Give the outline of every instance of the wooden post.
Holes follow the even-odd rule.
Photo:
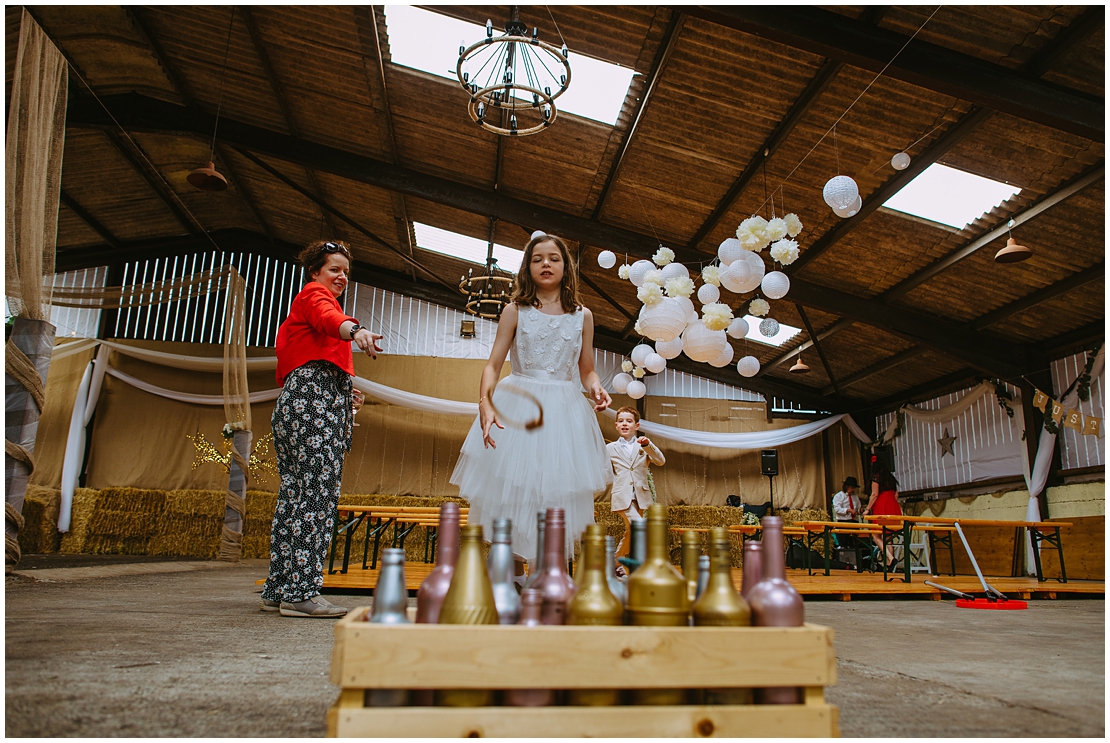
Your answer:
[[[825,499],[826,509],[829,520],[834,520],[831,491],[835,486],[835,482],[831,470],[830,451],[828,429],[821,432],[824,469]]]

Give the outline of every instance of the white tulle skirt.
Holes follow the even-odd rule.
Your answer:
[[[567,556],[573,555],[572,547],[588,524],[594,523],[594,498],[613,481],[612,468],[592,405],[587,401],[576,382],[545,380],[512,374],[496,387],[493,399],[495,407],[509,419],[523,422],[536,417],[536,403],[507,389],[513,385],[535,396],[543,406],[544,426],[529,431],[507,425],[504,429],[493,428],[491,435],[497,448],[484,448],[480,418],[475,420],[464,442],[459,459],[450,479],[470,505],[468,524],[481,524],[487,541],[490,537],[494,518],[512,519],[513,552],[533,562],[537,547],[537,512],[552,507],[565,508]]]

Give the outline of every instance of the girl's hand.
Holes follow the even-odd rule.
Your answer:
[[[599,412],[608,408],[612,402],[610,395],[604,389],[600,384],[595,384],[590,391],[591,397],[595,403],[594,408],[595,412]]]
[[[364,403],[365,398],[363,393],[357,389],[352,389],[352,401],[353,413],[357,414],[360,410]]]
[[[364,328],[357,332],[353,340],[360,349],[375,360],[378,353],[383,349],[376,343],[383,338],[383,336],[372,332]]]
[[[492,448],[496,449],[496,444],[490,434],[494,425],[501,429],[505,428],[499,421],[491,406],[482,402],[480,405],[480,416],[483,434],[483,441],[485,448]]]

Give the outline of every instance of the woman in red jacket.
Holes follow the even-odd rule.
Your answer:
[[[353,364],[351,341],[374,359],[381,349],[376,342],[383,337],[362,327],[357,320],[343,313],[337,299],[347,287],[351,256],[347,244],[337,241],[319,241],[311,244],[297,257],[311,279],[293,301],[288,316],[279,329],[276,343],[277,382],[284,386],[275,404],[271,424],[281,482],[272,525],[269,574],[262,595],[262,609],[296,617],[340,617],[348,611],[321,598],[323,566],[333,528],[345,455],[350,450],[353,416],[362,405],[362,393],[352,388]]]

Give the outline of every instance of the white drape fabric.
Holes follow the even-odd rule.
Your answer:
[[[907,404],[901,407],[899,411],[910,417],[925,423],[948,423],[963,414],[976,402],[985,395],[994,393],[994,386],[990,381],[985,381],[970,390],[957,402],[935,410],[930,410]],[[894,414],[886,430],[881,438],[881,443],[888,443],[893,439],[898,423],[898,416]]]

